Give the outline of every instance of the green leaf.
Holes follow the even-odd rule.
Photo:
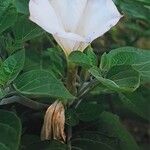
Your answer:
[[[139,1],[123,0],[117,0],[119,1],[119,5],[122,10],[125,14],[126,15],[132,18],[139,19],[141,19],[149,22],[150,18],[150,16],[148,15],[146,15],[150,13],[150,9],[144,6],[148,4],[148,3],[139,2]]]
[[[97,64],[97,60],[96,56],[92,50],[93,49],[88,48],[84,53],[80,51],[75,51],[70,54],[68,59],[69,59],[70,62],[76,64],[85,68],[91,68],[92,66],[96,66]]]
[[[77,107],[76,111],[78,118],[82,121],[88,122],[89,121],[93,121],[99,118],[99,117],[103,110],[102,106],[98,104],[90,103],[82,103]]]
[[[45,69],[45,70],[53,72],[55,76],[57,76],[59,78],[63,76],[65,74],[66,62],[62,57],[61,53],[60,52],[57,48],[50,48],[46,50],[45,50],[41,53],[40,51],[36,50],[32,50],[30,49],[26,50],[26,58],[24,70],[27,71],[41,69]]]
[[[18,150],[20,141],[21,133],[21,123],[18,117],[14,114],[10,112],[2,110],[0,110],[0,134],[1,132],[0,141],[0,148],[2,147],[3,149],[1,150]]]
[[[92,48],[92,47],[89,46],[84,52],[88,57],[90,61],[93,66],[97,66],[98,62],[97,61],[97,57]]]
[[[5,92],[0,88],[0,99],[4,97],[5,96]]]
[[[105,86],[112,90],[119,92],[119,91],[124,92],[132,92],[136,90],[139,86],[140,84],[140,77],[138,72],[134,70],[131,66],[115,66],[109,71],[106,77],[103,77],[99,69],[94,67],[95,68],[91,68],[89,71],[97,80]]]
[[[78,65],[81,66],[88,68],[90,68],[92,64],[91,63],[87,55],[79,51],[76,51],[72,52],[69,56],[69,58],[68,58],[70,62]]]
[[[120,148],[117,150],[139,150],[139,148],[132,136],[130,134],[123,126],[120,122],[118,116],[115,115],[111,113],[107,112],[103,112],[101,115],[99,122],[99,129],[101,132],[110,136],[116,137],[119,141],[118,142]]]
[[[4,144],[0,143],[0,150],[8,150],[8,149]]]
[[[0,33],[1,33],[7,29],[8,28],[12,26],[15,22],[17,18],[17,13],[15,8],[12,3],[12,0],[0,0]]]
[[[101,62],[100,67],[103,72],[108,72],[113,66],[126,65],[130,65],[136,70],[140,73],[142,79],[146,77],[148,82],[150,81],[150,51],[148,50],[144,50],[136,48],[130,47],[123,47],[121,48],[120,48],[113,50],[107,54],[105,53],[104,53],[101,59]]]
[[[143,118],[149,120],[150,122],[150,100],[149,102],[150,96],[150,89],[142,88],[143,89],[139,89],[135,92],[131,94],[132,93],[124,94],[120,94],[120,99],[124,106],[125,106],[133,112],[137,114]]]
[[[25,59],[25,51],[23,50],[21,50],[10,56],[4,61],[0,67],[0,85],[2,86],[6,84],[10,84],[18,75],[23,68]]]
[[[14,2],[17,9],[17,12],[28,15],[29,13],[29,7],[28,9],[29,0],[15,0],[15,2]]]
[[[24,94],[30,95],[41,96],[49,96],[59,98],[61,98],[65,100],[69,99],[73,99],[75,97],[73,96],[72,96],[64,86],[62,82],[55,77],[49,72],[42,70],[34,70],[27,72],[22,75],[16,79],[15,83],[16,89],[20,92]]]
[[[39,27],[33,23],[26,17],[22,16],[23,17],[18,17],[17,21],[14,26],[13,28],[13,32],[15,37],[16,43],[20,43],[25,42],[41,35],[45,32]]]
[[[36,142],[26,147],[25,150],[39,150],[37,149],[44,150],[50,150],[48,149],[53,150],[66,150],[67,146],[64,144],[57,141],[47,141],[43,142]]]
[[[76,138],[78,139],[74,139],[72,140],[73,150],[79,150],[77,149],[82,150],[101,150],[99,149],[104,150],[115,150],[113,149],[108,145],[107,145],[104,143],[97,141],[85,138]]]

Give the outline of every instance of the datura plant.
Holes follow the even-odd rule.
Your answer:
[[[71,1],[65,0],[30,0],[29,5],[30,17],[28,18],[43,28],[47,32],[52,34],[54,38],[64,51],[67,56],[73,51],[78,51],[76,50],[82,51],[95,39],[101,36],[117,23],[120,20],[121,16],[112,0],[75,0]],[[64,122],[64,113],[60,113],[62,112],[62,107],[60,107],[61,103],[56,105],[55,105],[56,101],[53,105],[48,108],[48,112],[46,113],[44,127],[43,125],[42,137],[46,139],[51,139],[52,135],[47,136],[46,134],[57,134],[57,132],[60,132],[55,138],[59,140],[60,138],[65,139],[61,133],[63,128]],[[68,79],[67,88],[72,94],[76,94],[76,86],[75,88],[76,80],[76,71],[77,67],[73,68],[73,66],[69,64],[68,67]],[[59,116],[55,124],[55,118],[58,113]],[[54,127],[56,130],[51,131]],[[53,120],[51,118],[53,114]],[[61,124],[63,125],[58,125]]]
[[[150,3],[146,0],[137,0],[133,1],[127,0],[4,0],[0,0],[0,150],[141,150],[147,150],[149,132],[148,129],[150,118],[150,105],[149,101],[150,97],[150,46],[148,40],[150,36],[149,28],[150,24]]]

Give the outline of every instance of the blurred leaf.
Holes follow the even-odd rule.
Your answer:
[[[115,115],[111,113],[107,112],[103,112],[101,115],[99,122],[99,130],[103,133],[108,135],[111,136],[118,138],[119,141],[118,142],[120,148],[117,150],[139,150],[139,148],[132,136],[130,134],[123,126],[120,122],[118,116]]]
[[[136,90],[139,87],[140,83],[140,77],[138,72],[134,70],[131,66],[115,66],[109,71],[106,77],[103,77],[99,69],[94,67],[95,68],[91,68],[89,71],[98,81],[110,89],[118,92],[119,91],[124,92],[129,91],[127,92],[132,92]]]
[[[0,149],[1,147],[4,148],[0,150],[18,150],[19,146],[20,139],[21,137],[21,123],[18,117],[14,114],[7,111],[0,110]]]
[[[12,0],[0,0],[0,33],[1,33],[14,24],[17,18],[17,13],[15,8],[12,3]]]
[[[123,104],[124,105],[129,109],[137,114],[143,118],[149,120],[150,122],[150,100],[149,102],[150,96],[150,90],[145,88],[141,88],[143,89],[139,89],[135,92],[131,94],[132,93],[124,94],[120,94],[120,98]]]
[[[42,70],[33,70],[28,72],[27,72],[17,78],[15,82],[16,89],[20,92],[24,94],[30,95],[41,96],[49,96],[59,98],[66,100],[68,99],[72,99],[74,98],[68,91],[65,87],[62,82],[55,77],[49,72]]]
[[[37,142],[30,145],[25,148],[24,150],[38,150],[36,149],[45,150],[66,150],[67,146],[64,144],[57,141],[47,141],[43,142]]]
[[[77,108],[76,110],[78,117],[81,121],[87,121],[85,122],[89,121],[92,121],[98,119],[103,110],[102,106],[98,104],[90,103],[81,103]]]
[[[10,56],[4,61],[0,67],[0,85],[2,86],[6,84],[10,84],[18,75],[23,68],[25,59],[25,51],[23,50],[21,50],[19,51],[14,54]]]
[[[66,115],[65,113],[66,119],[66,124],[71,126],[75,126],[79,123],[79,119],[77,114],[74,109],[70,109],[66,110]]]
[[[144,6],[149,3],[144,3],[139,1],[135,1],[135,0],[134,1],[128,0],[117,0],[120,7],[123,12],[128,16],[136,19],[140,19],[145,20],[149,22],[150,20],[150,16],[146,14],[150,14],[150,9],[149,9],[146,7]]]
[[[23,17],[19,16],[16,23],[15,24],[13,28],[13,32],[15,37],[16,43],[20,43],[25,42],[41,35],[45,32],[39,27],[33,23],[26,17],[22,16]]]
[[[112,148],[108,145],[107,145],[104,143],[94,140],[83,138],[76,138],[78,139],[74,139],[72,140],[73,148],[71,149],[76,150],[101,150],[99,149],[104,150],[115,150]]]

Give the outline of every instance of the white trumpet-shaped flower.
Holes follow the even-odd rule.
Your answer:
[[[51,33],[55,39],[65,52],[67,56],[69,54],[73,51],[78,50],[82,51],[95,39],[101,36],[117,23],[121,17],[121,16],[112,0],[30,0],[29,5],[30,16],[30,20],[31,20],[37,24],[49,33]]]

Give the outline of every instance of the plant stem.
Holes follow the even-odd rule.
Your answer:
[[[112,113],[115,113],[115,110],[112,98],[112,94],[110,94],[108,98],[109,107]]]
[[[75,102],[74,106],[75,110],[80,104],[86,95],[91,91],[99,84],[95,78],[93,81],[92,81],[88,84],[82,89],[80,90],[77,96],[78,100],[79,101]]]
[[[37,110],[42,110],[47,108],[48,106],[48,105],[37,102],[27,98],[23,96],[14,96],[10,97],[2,99],[2,102],[1,100],[0,105],[4,105],[14,103],[16,102],[29,108]]]
[[[71,65],[68,61],[67,75],[66,86],[68,90],[69,90],[71,94],[75,96],[77,92],[76,84],[77,72],[77,67],[72,64]],[[72,149],[71,144],[72,132],[72,128],[69,124],[67,127],[67,140],[68,150],[71,150]],[[69,108],[71,104],[67,104],[69,105],[67,107]]]

